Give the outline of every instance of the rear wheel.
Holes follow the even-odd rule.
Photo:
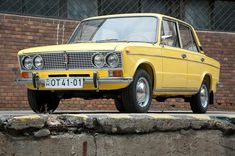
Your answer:
[[[146,112],[148,111],[151,103],[152,97],[152,85],[150,76],[146,71],[142,69],[138,69],[135,74],[133,82],[126,88],[122,90],[122,99],[123,107],[125,112],[139,113]]]
[[[203,82],[198,93],[197,94],[192,96],[190,102],[191,108],[194,114],[195,113],[206,113],[208,108],[210,96],[209,91],[208,83],[205,81],[203,81]]]
[[[59,104],[60,100],[55,93],[53,93],[49,91],[42,91],[32,90],[28,89],[27,93],[28,97],[28,101],[31,108],[35,113],[51,113],[55,111]]]

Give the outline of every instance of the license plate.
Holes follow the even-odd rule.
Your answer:
[[[83,88],[83,78],[47,78],[45,81],[45,88],[71,88],[69,89],[74,88]]]

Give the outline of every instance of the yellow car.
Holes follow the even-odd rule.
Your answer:
[[[21,73],[16,82],[26,84],[28,91],[28,98],[29,104],[33,111],[38,113],[53,112],[58,106],[60,100],[68,98],[81,97],[85,99],[100,98],[114,98],[117,109],[121,112],[147,112],[153,98],[162,102],[168,98],[181,97],[191,104],[192,111],[195,113],[206,113],[209,104],[213,104],[214,95],[219,79],[220,64],[215,60],[205,55],[199,41],[194,28],[190,25],[180,20],[167,16],[159,14],[126,14],[102,16],[85,19],[76,27],[67,44],[31,48],[22,50],[18,53],[18,57]]]

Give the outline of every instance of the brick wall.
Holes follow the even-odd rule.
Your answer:
[[[18,67],[16,54],[20,50],[29,47],[65,43],[75,27],[78,23],[78,21],[63,20],[42,18],[12,15],[4,14],[0,14],[0,92],[0,110],[29,109],[26,96],[26,88],[22,85],[17,85],[13,82],[15,78],[14,73],[14,68]],[[221,70],[221,81],[223,85],[219,87],[216,96],[216,104],[210,107],[211,110],[235,110],[235,77],[235,54],[234,56],[235,48],[235,33],[202,32],[198,32],[202,44],[204,49],[208,55],[220,61],[222,65]],[[69,109],[73,110],[88,109],[104,109],[106,110],[115,109],[113,100],[109,99],[99,100],[86,100],[76,98],[68,100],[62,100],[58,109]],[[182,99],[170,99],[163,103],[153,101],[151,110],[190,110],[189,104],[183,102]]]

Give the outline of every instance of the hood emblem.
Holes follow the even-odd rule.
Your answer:
[[[64,63],[66,70],[68,70],[69,59],[68,55],[66,51],[65,50],[63,55]]]

